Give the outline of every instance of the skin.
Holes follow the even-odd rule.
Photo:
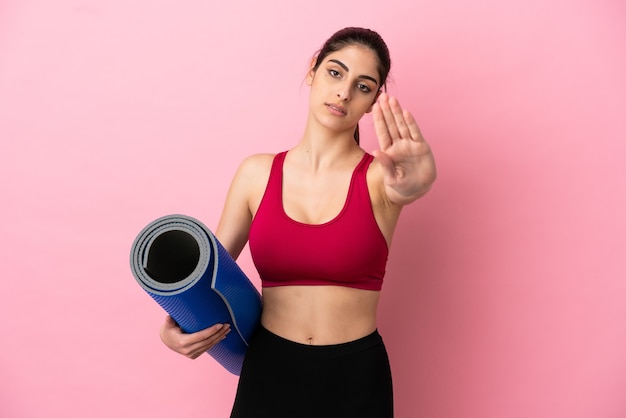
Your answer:
[[[354,45],[329,54],[315,71],[312,65],[306,80],[311,89],[307,122],[300,142],[287,153],[283,170],[283,205],[288,217],[303,223],[320,224],[335,218],[345,203],[351,175],[364,153],[353,139],[355,127],[365,113],[372,112],[380,149],[373,152],[375,159],[367,171],[367,181],[375,219],[389,247],[402,208],[427,193],[436,177],[435,163],[430,147],[423,138],[413,116],[399,105],[398,100],[381,92],[376,53],[362,46]],[[287,339],[304,344],[326,345],[352,341],[375,331],[379,292],[336,286],[281,286],[263,289],[264,306],[261,321],[267,329]],[[262,154],[249,157],[242,162],[232,182],[215,235],[236,260],[247,241],[249,229],[266,187],[274,154]],[[184,334],[169,316],[161,328],[161,339],[171,349],[190,358],[196,358],[227,336],[230,331],[229,325],[218,324],[194,334]]]

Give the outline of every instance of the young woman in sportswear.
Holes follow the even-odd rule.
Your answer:
[[[332,35],[313,59],[306,78],[310,91],[308,118],[300,141],[290,150],[276,154],[253,155],[244,160],[233,179],[216,233],[217,237],[235,260],[249,239],[251,255],[262,281],[263,307],[261,323],[246,354],[231,418],[332,417],[388,418],[393,416],[392,382],[387,354],[376,324],[376,313],[392,236],[402,208],[425,194],[435,180],[436,170],[433,156],[412,115],[384,92],[390,61],[387,45],[375,31],[359,28],[345,28]],[[185,335],[169,316],[161,329],[161,338],[168,347],[190,358],[196,358],[228,335],[229,327],[220,323],[194,334]],[[372,112],[380,149],[369,155],[359,145],[358,122],[366,112]]]

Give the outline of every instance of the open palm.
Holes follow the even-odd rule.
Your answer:
[[[436,171],[434,159],[429,145],[424,139],[414,118],[408,110],[403,110],[395,97],[389,97],[386,93],[382,93],[373,108],[373,119],[380,146],[379,150],[374,151],[374,155],[379,161],[383,168],[385,185],[404,198],[418,197],[425,193],[435,179]]]

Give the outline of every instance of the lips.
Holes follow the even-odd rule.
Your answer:
[[[346,115],[346,112],[343,106],[335,104],[330,103],[326,103],[326,105],[331,112],[332,113],[334,114],[343,116]]]

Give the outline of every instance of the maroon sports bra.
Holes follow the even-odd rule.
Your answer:
[[[340,213],[332,220],[322,224],[306,224],[293,220],[285,213],[282,203],[282,187],[283,167],[286,151],[275,155],[265,193],[252,223],[249,236],[249,245],[253,261],[261,278],[263,287],[270,287],[290,285],[335,285],[368,290],[381,290],[388,256],[387,243],[375,220],[366,180],[367,169],[374,157],[366,153],[353,172],[345,204]]]

